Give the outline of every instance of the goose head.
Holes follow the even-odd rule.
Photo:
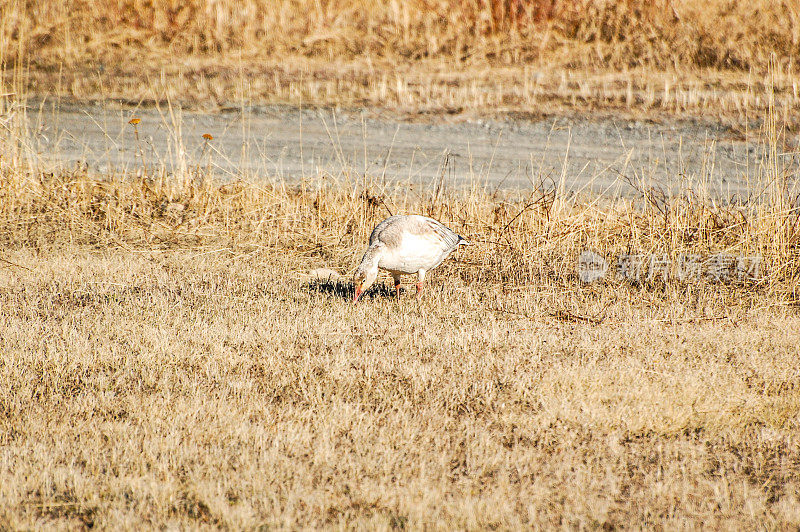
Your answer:
[[[354,274],[354,279],[355,292],[353,302],[357,302],[360,297],[376,280],[378,272],[377,264],[372,268],[364,267],[364,263],[357,268]]]

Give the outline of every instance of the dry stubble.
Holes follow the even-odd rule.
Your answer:
[[[373,200],[339,191],[301,192],[189,187],[172,199],[189,220],[176,220],[146,197],[154,183],[125,180],[110,184],[73,176],[27,183],[11,217],[5,219],[6,250],[0,276],[0,396],[3,429],[0,468],[0,522],[9,527],[328,526],[473,528],[535,526],[787,527],[800,525],[799,425],[800,421],[800,320],[790,295],[778,289],[788,279],[775,277],[762,287],[714,284],[606,282],[582,287],[559,257],[573,255],[580,238],[542,242],[540,236],[579,226],[579,235],[603,235],[610,250],[622,219],[632,219],[634,211],[589,222],[596,207],[564,206],[558,218],[530,208],[507,225],[521,205],[474,195],[460,203],[444,198],[437,214],[478,242],[433,273],[431,291],[418,303],[408,292],[397,302],[380,286],[354,307],[348,284],[307,282],[301,274],[322,262],[346,272],[358,256],[370,226],[383,215]],[[640,212],[638,245],[649,245],[641,224],[660,221]],[[505,225],[507,244],[490,243]],[[524,243],[541,242],[527,256]]]

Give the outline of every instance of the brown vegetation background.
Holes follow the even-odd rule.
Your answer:
[[[11,56],[16,45],[24,47],[34,67],[70,66],[98,60],[157,58],[213,55],[239,53],[251,58],[278,59],[293,55],[350,60],[367,57],[399,63],[435,57],[456,64],[508,64],[553,62],[569,67],[618,68],[642,66],[661,68],[710,68],[734,70],[765,70],[773,54],[786,63],[796,62],[800,54],[800,7],[796,2],[764,0],[737,2],[726,0],[625,0],[617,2],[598,0],[459,0],[424,0],[371,2],[363,0],[191,1],[51,1],[35,0],[7,5],[4,33],[5,56]]]
[[[800,4],[794,1],[666,0],[576,0],[434,0],[386,1],[348,0],[138,1],[10,0],[3,5],[0,27],[0,55],[7,66],[19,64],[30,71],[29,89],[39,93],[62,93],[80,97],[114,96],[127,99],[180,98],[187,101],[216,100],[221,103],[242,98],[327,104],[352,103],[459,110],[466,106],[491,108],[506,105],[536,107],[549,99],[576,108],[619,106],[703,110],[704,98],[718,101],[711,107],[731,110],[735,104],[719,105],[729,92],[745,92],[762,81],[769,68],[777,74],[778,88],[798,97],[792,78],[800,51]],[[471,85],[498,96],[485,103],[477,95],[457,90]],[[717,95],[687,95],[683,102],[669,91],[693,88]]]

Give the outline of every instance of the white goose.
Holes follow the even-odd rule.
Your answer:
[[[354,275],[355,293],[353,302],[357,302],[362,293],[368,289],[376,280],[379,268],[386,270],[392,275],[398,297],[400,290],[400,274],[418,274],[417,297],[421,294],[426,272],[437,266],[461,245],[470,244],[465,239],[434,219],[417,215],[394,215],[380,222],[372,232],[369,239],[369,245]]]

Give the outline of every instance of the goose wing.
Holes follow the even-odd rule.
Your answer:
[[[465,239],[436,220],[428,217],[416,215],[394,215],[384,220],[375,227],[370,236],[369,244],[382,243],[390,248],[398,248],[402,246],[404,236],[413,236],[425,238],[440,243],[443,250],[452,250],[462,243],[466,243]]]
[[[451,251],[458,247],[461,242],[466,242],[465,239],[445,226],[441,223],[434,219],[426,217],[420,217],[422,220],[420,225],[423,225],[422,231],[429,234],[433,238],[438,238],[441,242],[443,249],[446,250]]]

